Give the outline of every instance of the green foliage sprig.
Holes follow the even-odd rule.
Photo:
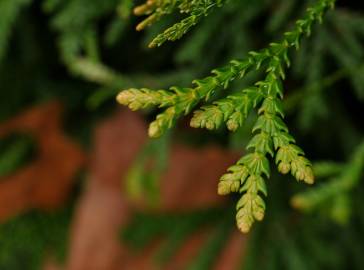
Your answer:
[[[6,52],[8,42],[10,38],[11,31],[16,21],[19,14],[24,7],[30,4],[31,0],[4,0],[0,2],[0,61],[1,61]]]
[[[134,110],[155,106],[168,109],[157,116],[156,120],[150,124],[149,133],[150,137],[159,137],[168,129],[172,127],[180,116],[190,113],[195,106],[202,100],[208,101],[214,93],[220,89],[228,87],[231,81],[241,78],[251,71],[264,69],[266,73],[265,79],[256,83],[252,86],[237,93],[216,101],[212,105],[204,106],[195,112],[191,122],[191,127],[205,127],[209,129],[215,129],[226,123],[228,129],[232,131],[243,125],[245,119],[252,109],[258,108],[258,118],[252,130],[254,135],[246,148],[253,150],[239,160],[236,164],[228,169],[228,173],[222,176],[218,188],[218,194],[225,195],[235,191],[243,194],[237,205],[237,225],[242,232],[248,232],[255,220],[262,220],[265,212],[265,204],[262,196],[267,194],[264,178],[270,176],[270,169],[268,155],[274,158],[280,172],[284,174],[291,173],[297,180],[312,184],[314,179],[311,163],[304,157],[304,153],[295,143],[294,138],[290,135],[287,127],[283,120],[284,116],[282,103],[283,95],[283,86],[282,82],[285,78],[285,68],[290,65],[288,54],[290,47],[298,49],[302,38],[310,35],[312,26],[316,21],[321,22],[324,14],[329,8],[333,8],[335,0],[320,0],[312,7],[307,9],[305,16],[297,21],[292,31],[285,33],[283,38],[280,42],[272,43],[266,48],[256,52],[250,52],[248,58],[244,60],[235,60],[225,67],[213,70],[212,75],[202,79],[193,81],[194,88],[172,87],[168,90],[132,89],[122,91],[117,98],[118,102]]]
[[[295,195],[292,199],[293,206],[304,211],[312,211],[320,208],[324,204],[329,202],[330,204],[329,211],[333,219],[334,219],[340,223],[346,223],[350,215],[350,198],[349,193],[357,186],[363,175],[364,167],[364,142],[362,142],[356,149],[348,163],[344,165],[335,163],[318,164],[318,169],[315,165],[315,170],[321,170],[321,177],[330,177],[329,181],[322,184],[317,188]]]
[[[170,27],[153,39],[149,46],[152,47],[160,46],[167,41],[174,41],[181,38],[185,34],[205,16],[209,14],[214,7],[221,7],[227,0],[154,0],[149,0],[144,4],[139,6],[134,9],[134,13],[137,15],[148,15],[148,17],[138,24],[136,28],[137,30],[141,30],[157,21],[165,15],[170,14],[176,10],[177,10],[181,13],[189,14],[186,18]]]

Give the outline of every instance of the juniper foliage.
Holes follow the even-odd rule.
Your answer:
[[[195,87],[159,91],[135,90],[146,101],[163,96],[166,106],[177,106],[179,114],[172,124],[176,124],[179,117],[194,110],[193,125],[215,130],[200,134],[199,143],[218,139],[233,148],[239,150],[257,136],[247,157],[255,157],[255,152],[265,152],[265,156],[246,160],[232,167],[224,177],[224,183],[235,173],[244,172],[247,162],[256,162],[271,194],[264,198],[269,209],[263,222],[252,231],[244,264],[245,269],[362,269],[364,245],[359,237],[364,234],[362,208],[364,191],[360,182],[363,178],[361,146],[363,137],[362,112],[364,77],[364,17],[360,1],[338,1],[336,8],[326,13],[321,24],[312,23],[310,37],[301,37],[298,50],[290,49],[288,56],[291,64],[289,70],[286,61],[278,57],[284,74],[284,80],[278,70],[266,71],[274,56],[270,45],[258,53],[265,56],[257,71],[258,61],[250,64],[242,78],[231,80],[222,76],[235,70],[244,60],[233,61],[225,70],[218,69],[205,81],[197,80]],[[153,4],[144,16],[156,15],[152,27],[148,27],[141,33],[135,34],[131,27],[143,21],[133,16],[133,0],[86,1],[82,0],[1,0],[0,5],[0,119],[4,120],[27,107],[52,98],[62,99],[67,106],[66,130],[85,145],[89,145],[89,135],[98,118],[113,109],[114,97],[120,89],[146,87],[165,90],[171,85],[186,85],[196,78],[203,77],[215,66],[224,66],[231,60],[247,55],[245,60],[256,59],[248,52],[274,40],[283,43],[282,33],[296,29],[297,25],[291,24],[298,18],[304,18],[307,5],[317,6],[318,1],[279,0],[231,1],[212,1],[218,5],[208,5],[211,1],[148,1]],[[303,191],[300,186],[286,182],[287,177],[283,177],[264,165],[266,159],[272,164],[271,152],[276,157],[280,151],[273,147],[270,133],[260,129],[250,135],[257,117],[264,120],[268,110],[260,110],[266,99],[259,90],[264,86],[255,82],[265,82],[271,72],[284,90],[284,100],[277,94],[274,108],[276,117],[285,123],[277,127],[285,134],[286,126],[313,162],[312,169],[320,183]],[[153,215],[127,230],[130,237],[161,229],[169,235],[161,256],[167,260],[194,230],[216,228],[216,234],[202,251],[193,269],[209,269],[219,249],[225,242],[229,224],[220,224],[221,216],[230,209],[210,211],[200,223],[193,214],[172,217],[175,230],[171,230],[170,214],[161,219]],[[160,153],[159,147],[168,148],[167,136],[148,144],[132,168],[129,184],[136,179],[138,184],[144,185],[144,162]],[[18,141],[0,152],[0,171],[4,172],[24,162],[29,149],[26,142]],[[0,264],[5,270],[16,264],[22,253],[14,241],[14,233],[1,233]],[[38,256],[49,243],[38,232],[43,230],[47,214],[41,213],[25,236],[36,247]],[[197,88],[210,87],[217,78],[228,84],[216,82],[217,87],[202,97],[189,95]],[[28,216],[24,216],[9,222],[11,228],[21,228]],[[287,203],[295,193],[291,204],[309,213],[303,216],[288,207]],[[165,43],[162,47],[147,51],[142,48],[156,38],[155,46]],[[153,174],[153,182],[163,168],[160,163],[165,157],[158,157],[158,165]],[[40,261],[36,255],[37,262],[29,261],[27,267],[37,269]],[[243,214],[243,228],[251,221],[251,215]],[[265,190],[263,184],[255,195],[263,199]],[[263,204],[260,200],[255,216],[261,217]],[[287,171],[287,164],[278,159],[280,170]],[[261,178],[253,177],[249,183],[262,183]],[[189,132],[179,128],[176,137]],[[238,192],[248,194],[236,182]],[[156,111],[149,108],[143,112],[149,115]],[[327,214],[336,221],[338,225],[326,219]],[[190,97],[197,100],[187,107]],[[231,221],[234,217],[227,215],[225,219]],[[195,136],[188,136],[189,140],[197,140]],[[58,218],[49,224],[60,223]],[[294,147],[302,158],[301,150]],[[129,242],[138,243],[137,237]],[[1,227],[7,232],[9,225]],[[178,42],[166,42],[179,38]],[[229,134],[224,126],[233,131]],[[268,171],[271,180],[266,180]],[[135,100],[137,106],[143,106]]]
[[[222,176],[218,188],[218,194],[225,195],[235,191],[243,194],[237,205],[237,225],[242,232],[248,232],[255,220],[262,220],[265,212],[265,204],[262,196],[268,195],[264,178],[270,176],[270,167],[268,157],[274,158],[280,172],[284,174],[290,173],[299,181],[303,181],[311,185],[314,181],[314,177],[310,161],[304,157],[304,153],[297,145],[283,120],[284,116],[282,101],[284,92],[282,82],[286,76],[286,69],[290,64],[289,49],[293,47],[299,49],[300,43],[303,38],[310,35],[313,25],[317,22],[321,22],[324,14],[328,9],[333,8],[335,1],[329,0],[320,0],[307,10],[302,19],[297,20],[293,29],[285,33],[282,41],[271,43],[268,47],[258,51],[251,51],[247,59],[231,61],[229,65],[212,71],[213,75],[199,80],[193,80],[194,88],[178,87],[172,87],[168,90],[152,90],[145,88],[124,90],[117,97],[118,102],[134,110],[155,106],[168,109],[157,116],[156,120],[150,124],[149,133],[150,137],[159,137],[169,128],[175,125],[178,118],[191,112],[202,100],[209,101],[216,92],[229,86],[230,82],[243,77],[253,70],[265,70],[266,75],[264,79],[258,81],[253,85],[225,98],[214,101],[212,105],[206,105],[195,111],[191,123],[192,127],[198,128],[217,129],[225,122],[229,130],[234,131],[242,126],[252,109],[258,108],[258,118],[252,130],[254,135],[246,148],[254,150],[247,154],[234,165],[228,169],[228,173]],[[135,13],[139,13],[139,8],[147,12],[152,12],[148,5],[159,7],[162,14],[171,12],[175,6],[169,5],[169,1],[154,2],[149,1],[144,5],[138,8]],[[157,11],[140,24],[138,28],[153,22],[154,15],[158,17]],[[173,32],[175,36],[181,36],[186,32],[184,28],[177,27]],[[155,39],[160,40],[169,40],[169,34],[168,30]],[[153,41],[152,45],[160,42]]]

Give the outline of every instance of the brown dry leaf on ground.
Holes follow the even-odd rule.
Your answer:
[[[141,148],[146,138],[145,133],[146,126],[139,116],[128,111],[124,111],[113,116],[104,122],[96,129],[94,139],[94,148],[90,163],[90,174],[88,184],[76,210],[71,236],[71,243],[68,257],[69,257],[67,269],[78,270],[104,270],[123,269],[119,267],[127,255],[127,249],[121,247],[119,233],[121,226],[127,222],[129,217],[129,208],[128,204],[121,195],[121,189],[120,185],[122,177],[126,174],[129,167],[132,163],[138,152]]]
[[[224,197],[217,195],[217,189],[218,179],[223,175],[227,167],[235,161],[239,157],[234,153],[229,152],[219,147],[213,145],[199,149],[195,149],[187,146],[179,145],[173,145],[170,157],[170,163],[165,174],[161,180],[161,206],[163,210],[170,210],[172,211],[201,209],[218,205],[223,202]]]
[[[38,153],[34,161],[12,174],[4,177],[0,177],[0,221],[3,221],[11,217],[30,209],[37,208],[48,210],[60,206],[65,202],[73,183],[75,179],[75,175],[84,163],[85,159],[84,155],[80,148],[68,138],[63,133],[61,125],[61,105],[56,102],[51,102],[30,109],[0,125],[0,138],[15,132],[31,134],[36,141]]]
[[[135,254],[120,242],[120,231],[123,225],[127,224],[135,208],[147,208],[147,204],[141,205],[130,201],[122,192],[122,182],[135,158],[146,140],[146,125],[138,114],[124,110],[119,112],[103,123],[96,130],[88,184],[75,212],[75,218],[72,228],[70,249],[66,269],[71,270],[83,270],[156,269],[154,255],[160,244],[155,243],[147,248],[141,253]],[[216,193],[217,180],[229,164],[237,158],[235,154],[214,146],[198,149],[175,144],[172,148],[168,168],[161,181],[161,197],[162,205],[158,211],[167,211],[190,210],[213,206],[224,202]],[[193,234],[164,269],[183,269],[204,243],[209,233]],[[224,251],[220,254],[215,270],[234,269],[240,260],[244,245],[245,238],[239,234],[233,234]],[[226,264],[230,268],[223,268]]]

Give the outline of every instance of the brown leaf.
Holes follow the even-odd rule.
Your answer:
[[[128,221],[129,214],[129,210],[126,204],[120,195],[119,190],[108,187],[98,181],[91,180],[86,190],[84,195],[81,199],[75,213],[75,218],[72,226],[70,250],[68,257],[67,269],[78,270],[84,270],[119,269],[123,262],[121,257],[126,257],[127,250],[121,247],[119,233],[121,226]]]
[[[170,159],[170,163],[165,174],[162,178],[161,183],[161,208],[164,210],[176,211],[183,210],[183,211],[216,206],[222,203],[224,198],[217,195],[217,186],[218,180],[225,171],[227,167],[237,159],[237,155],[212,145],[201,149],[196,149],[189,147],[180,145],[176,145],[172,147]]]
[[[94,137],[94,149],[91,156],[90,173],[96,181],[100,181],[107,185],[115,188],[119,190],[121,186],[121,181],[125,176],[133,161],[142,147],[146,140],[146,125],[142,118],[135,113],[128,111],[121,111],[99,125],[96,129]]]
[[[142,253],[134,253],[120,242],[120,233],[121,227],[128,223],[135,208],[147,211],[170,212],[192,210],[219,205],[224,201],[218,196],[216,191],[217,181],[229,165],[237,159],[237,155],[215,146],[210,146],[200,149],[179,145],[172,146],[168,167],[161,180],[161,206],[156,209],[145,203],[131,201],[122,189],[126,174],[146,140],[146,126],[142,118],[138,114],[123,110],[114,115],[99,126],[95,133],[94,150],[92,155],[89,181],[75,214],[75,220],[73,224],[69,258],[66,270],[81,270],[156,269],[154,256],[159,247],[159,241],[146,248]],[[189,238],[170,262],[165,269],[184,269],[190,260],[194,257],[205,242],[209,234],[208,229],[203,233],[196,233]],[[222,252],[217,265],[236,265],[241,257],[242,247],[244,243],[243,238],[234,234],[228,243],[226,252]]]
[[[90,176],[87,187],[75,212],[75,219],[72,227],[70,251],[67,265],[70,270],[104,270],[123,269],[129,251],[121,246],[119,234],[121,226],[128,222],[130,209],[128,204],[121,194],[121,181],[136,156],[143,145],[146,138],[145,134],[146,126],[143,120],[137,115],[126,110],[116,114],[99,125],[95,132],[94,141],[94,150],[92,154],[90,168]]]
[[[243,260],[245,249],[247,237],[244,235],[242,235],[240,231],[236,230],[233,230],[235,231],[231,234],[227,244],[217,260],[216,264],[215,264],[213,269],[216,270],[223,270],[227,269],[231,270],[240,269],[239,267]]]
[[[0,137],[3,137],[14,132],[19,132],[31,134],[34,138],[38,147],[38,152],[34,161],[30,164],[8,176],[0,177],[0,222],[32,208],[52,209],[61,205],[64,203],[74,182],[76,173],[84,163],[85,158],[80,148],[63,134],[61,127],[61,105],[56,102],[51,102],[28,110],[8,121],[0,125]]]

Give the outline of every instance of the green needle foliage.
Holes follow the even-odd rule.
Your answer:
[[[255,55],[247,53],[253,48],[260,48],[272,40],[281,45],[287,37],[275,39],[287,30],[300,31],[293,22],[301,16],[305,22],[310,16],[304,13],[307,6],[312,4],[315,10],[322,8],[317,0],[289,0],[191,1],[163,0],[148,1],[144,9],[134,10],[140,17],[132,16],[135,2],[139,5],[148,0],[104,0],[100,1],[78,0],[0,0],[0,94],[1,98],[0,119],[4,121],[26,109],[54,98],[65,104],[64,128],[69,136],[81,143],[92,153],[93,131],[101,119],[116,108],[114,98],[120,89],[135,88],[135,94],[126,92],[136,109],[149,107],[144,116],[149,119],[154,107],[162,106],[171,116],[171,127],[187,112],[193,117],[190,125],[215,131],[192,133],[179,130],[177,137],[197,148],[213,141],[238,151],[248,145],[250,152],[224,175],[218,188],[222,194],[234,192],[246,197],[239,202],[238,215],[244,228],[264,215],[264,201],[270,209],[265,212],[264,223],[255,227],[249,237],[243,269],[331,269],[363,269],[364,262],[363,253],[364,217],[361,206],[364,202],[363,171],[363,139],[362,108],[364,97],[364,22],[363,1],[340,1],[335,9],[326,14],[322,24],[315,23],[303,28],[298,40],[299,50],[284,48],[291,63],[290,70],[281,53],[268,46]],[[165,237],[156,259],[161,263],[174,260],[174,256],[193,233],[210,232],[212,237],[201,247],[197,260],[189,265],[193,269],[210,269],[234,226],[235,204],[228,200],[222,208],[209,211],[202,209],[195,213],[178,213],[174,210],[165,214],[147,213],[147,218],[137,219],[128,226],[126,236],[140,248],[159,240],[161,235]],[[0,234],[0,269],[40,269],[46,257],[65,252],[66,234],[73,207],[67,207],[66,214],[27,213],[2,224]],[[159,179],[168,164],[169,138],[165,136],[146,144],[133,163],[123,188],[132,197],[146,197],[157,203]],[[32,137],[17,136],[0,141],[0,175],[14,172],[31,161],[36,149]],[[286,181],[290,174],[300,177],[306,174],[305,182],[312,171],[319,184],[309,188]],[[313,165],[298,169],[297,161],[304,158],[301,150],[295,147],[292,134],[309,155]],[[282,92],[284,85],[284,101],[279,94],[270,99],[263,83],[268,86],[276,83]],[[153,50],[139,49],[151,40],[154,47],[182,37],[176,45]],[[195,78],[203,78],[213,67],[223,66],[232,59],[239,59],[246,54],[246,59],[232,61],[222,69],[217,69],[209,76],[190,85]],[[147,18],[144,33],[136,34],[132,27]],[[278,71],[268,71],[276,58],[286,78]],[[311,214],[301,215],[287,204],[294,193],[293,206]],[[155,135],[163,134],[169,127],[165,122],[162,128],[155,124]],[[276,160],[280,171],[290,173],[284,178],[269,164]],[[166,90],[169,85],[188,86]],[[311,38],[305,38],[307,28],[311,29]]]
[[[225,195],[235,191],[243,194],[237,205],[237,225],[242,232],[248,232],[255,220],[261,221],[264,217],[265,207],[263,196],[267,196],[267,190],[264,178],[270,178],[270,165],[269,158],[274,158],[279,171],[283,174],[291,173],[297,180],[311,185],[314,181],[314,177],[311,162],[305,158],[303,150],[298,147],[283,120],[284,116],[282,101],[284,93],[283,84],[286,73],[285,69],[291,65],[288,54],[291,48],[299,49],[301,40],[305,37],[310,35],[313,25],[317,22],[321,22],[325,12],[334,6],[335,0],[319,0],[312,7],[308,9],[302,19],[296,21],[294,28],[290,31],[285,33],[282,40],[271,44],[262,50],[250,52],[246,60],[232,60],[229,65],[212,71],[212,75],[202,79],[193,81],[195,87],[189,88],[172,86],[169,90],[133,89],[122,91],[117,97],[118,102],[134,110],[156,106],[167,109],[158,115],[155,121],[150,124],[149,133],[150,137],[158,137],[164,134],[166,130],[174,126],[178,118],[189,113],[202,101],[209,101],[216,92],[229,86],[231,82],[243,77],[255,70],[264,70],[266,74],[265,78],[246,88],[241,91],[218,100],[195,111],[190,126],[197,128],[218,129],[224,122],[229,130],[234,131],[243,125],[246,118],[253,109],[257,109],[258,117],[252,130],[253,136],[247,146],[251,151],[243,157],[222,176],[218,188],[218,194]],[[148,13],[155,12],[141,25],[150,24],[155,21],[153,14],[157,19],[177,8],[181,8],[178,1],[148,1],[146,5],[138,8]],[[166,32],[151,43],[158,45],[169,39],[174,40]],[[173,37],[181,37],[188,28],[178,27],[173,30]],[[188,10],[194,10],[193,0]],[[195,1],[199,3],[211,1]]]
[[[7,47],[7,43],[9,40],[12,28],[16,21],[19,14],[24,7],[28,5],[32,1],[28,0],[2,0],[0,3],[0,62],[5,54]]]
[[[327,163],[324,166],[322,165],[318,168],[323,176],[329,176],[332,178],[327,182],[322,184],[317,188],[298,194],[292,198],[292,204],[297,208],[307,211],[311,211],[319,208],[327,203],[330,203],[330,207],[324,207],[329,209],[330,214],[332,218],[340,223],[347,223],[350,213],[350,205],[351,200],[349,194],[354,188],[358,186],[364,171],[364,142],[362,142],[356,149],[350,161],[346,165]]]
[[[149,16],[136,26],[136,30],[141,30],[159,20],[160,18],[177,10],[181,13],[184,13],[188,15],[186,18],[170,27],[153,39],[149,46],[152,47],[160,46],[167,41],[174,41],[181,38],[185,34],[205,16],[209,14],[213,8],[222,6],[227,0],[155,0],[149,0],[144,4],[139,6],[134,9],[134,13],[137,15],[147,15]]]
[[[21,215],[4,223],[0,224],[0,241],[1,245],[0,260],[0,269],[19,270],[17,269],[38,270],[44,268],[44,261],[50,254],[58,262],[63,264],[66,258],[67,242],[72,213],[72,209],[68,204],[65,209],[58,210],[52,213],[39,211],[33,211],[29,213]]]
[[[211,269],[218,256],[228,239],[226,236],[230,233],[233,227],[231,223],[232,208],[225,209],[213,208],[189,212],[151,215],[149,214],[138,213],[127,227],[122,232],[121,237],[124,243],[136,250],[143,249],[158,239],[163,238],[162,243],[158,250],[154,256],[159,268],[164,268],[166,264],[171,261],[183,245],[189,236],[200,233],[201,230],[210,230],[210,235],[199,251],[195,259],[188,263],[184,269]],[[213,226],[210,225],[213,220]]]

